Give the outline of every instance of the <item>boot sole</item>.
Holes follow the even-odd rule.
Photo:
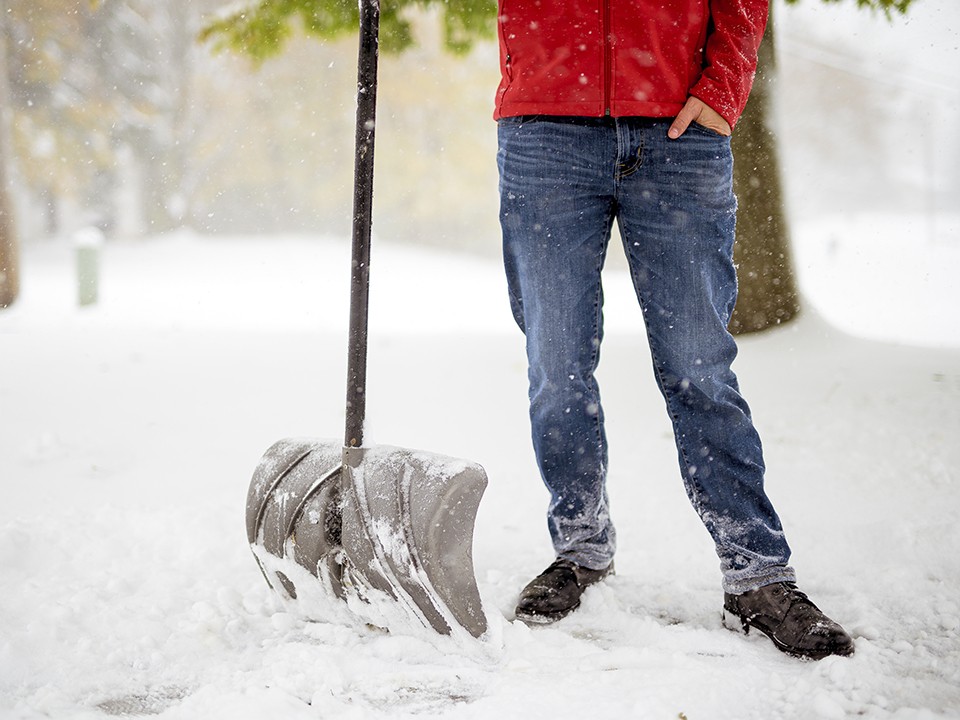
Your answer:
[[[515,619],[520,621],[528,625],[546,625],[551,624],[562,619],[570,614],[581,606],[579,601],[577,604],[568,609],[552,613],[532,613],[519,611],[515,612]]]

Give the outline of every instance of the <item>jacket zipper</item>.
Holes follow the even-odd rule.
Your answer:
[[[611,112],[612,60],[611,42],[610,39],[610,0],[602,0],[602,9],[603,15],[602,19],[603,65],[603,94],[604,116],[610,116]]]

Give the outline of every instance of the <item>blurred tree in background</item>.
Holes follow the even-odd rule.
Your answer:
[[[190,0],[126,0],[119,2],[36,0],[9,0],[4,24],[10,100],[16,115],[13,140],[22,178],[39,199],[46,216],[45,231],[58,233],[62,202],[75,203],[83,208],[89,222],[109,233],[118,221],[117,191],[126,184],[137,185],[137,215],[155,231],[177,227],[184,214],[185,192],[191,180],[186,159],[192,148],[192,80],[199,18]]]
[[[9,87],[8,151],[12,199],[26,237],[58,237],[93,223],[109,237],[134,237],[186,226],[202,233],[348,232],[355,91],[355,38],[315,44],[290,31],[278,33],[286,52],[271,58],[212,53],[195,39],[223,0],[115,0],[93,4],[88,0],[4,0],[7,10],[0,15]],[[449,58],[443,47],[467,49],[457,38],[466,32],[457,21],[444,20],[442,13],[414,8],[395,24],[408,38],[397,43],[411,48],[383,70],[389,89],[380,96],[390,124],[378,153],[378,163],[397,169],[406,182],[381,190],[378,203],[378,228],[400,239],[422,238],[463,247],[473,241],[481,210],[464,202],[463,195],[487,184],[492,161],[462,137],[482,138],[490,123],[489,99],[496,72],[496,56],[482,62]],[[424,93],[448,99],[452,106],[434,115],[424,109]],[[435,170],[455,163],[467,189],[459,190]],[[356,17],[355,3],[336,6],[340,24]]]
[[[17,230],[13,215],[13,206],[8,189],[7,166],[10,144],[8,139],[10,123],[9,103],[7,87],[7,77],[5,44],[6,36],[0,25],[0,310],[14,304],[19,294],[19,264]],[[0,24],[4,19],[0,14]]]

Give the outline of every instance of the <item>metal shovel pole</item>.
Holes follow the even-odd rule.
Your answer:
[[[351,285],[347,375],[345,447],[358,447],[362,445],[365,404],[368,325],[369,275],[374,163],[374,152],[378,58],[378,40],[380,11],[379,0],[360,0],[360,22],[357,89],[358,98],[356,120],[354,196],[352,239]]]

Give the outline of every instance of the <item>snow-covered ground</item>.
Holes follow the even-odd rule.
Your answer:
[[[808,664],[788,659],[761,638],[736,636],[721,626],[719,574],[710,541],[683,495],[667,416],[653,382],[639,314],[623,272],[607,273],[607,332],[600,373],[611,444],[610,490],[620,537],[617,576],[587,592],[581,610],[555,626],[531,629],[510,619],[518,590],[552,559],[542,514],[546,503],[528,441],[523,343],[509,315],[497,262],[378,243],[374,251],[368,437],[371,442],[431,450],[481,462],[491,479],[475,525],[474,560],[491,630],[481,642],[459,642],[426,633],[387,634],[341,620],[309,622],[269,591],[246,544],[244,511],[247,484],[262,452],[278,438],[307,435],[340,439],[343,422],[348,242],[329,238],[201,238],[188,233],[104,247],[100,303],[76,308],[73,245],[67,240],[26,244],[21,299],[0,322],[0,720],[152,715],[168,719],[359,718],[639,718],[960,718],[960,283],[960,207],[956,201],[958,11],[954,0],[922,0],[906,19],[887,24],[844,3],[801,2],[780,11],[784,153],[791,205],[799,220],[792,239],[806,309],[800,319],[777,331],[742,339],[737,371],[764,438],[770,493],[787,527],[803,589],[857,637],[857,656]]]
[[[269,591],[246,544],[243,512],[247,484],[261,453],[276,440],[293,435],[342,436],[348,243],[325,238],[202,238],[186,234],[104,247],[100,303],[76,308],[72,246],[63,240],[24,248],[22,300],[0,316],[0,718],[82,718],[116,715],[257,720],[264,718],[725,718],[960,717],[960,326],[960,290],[936,275],[960,267],[955,234],[929,247],[927,270],[906,266],[896,252],[871,252],[869,267],[855,259],[863,237],[895,239],[899,230],[882,219],[863,231],[864,221],[799,229],[796,258],[808,300],[802,319],[776,331],[743,339],[736,368],[765,440],[769,490],[786,524],[804,590],[857,637],[856,657],[804,663],[784,657],[765,640],[731,633],[721,626],[719,572],[709,539],[687,502],[678,475],[669,424],[653,382],[639,318],[625,275],[612,271],[607,280],[607,334],[600,374],[611,444],[610,491],[620,534],[617,577],[587,591],[582,609],[552,627],[531,629],[510,619],[518,589],[552,559],[542,515],[546,499],[529,450],[522,341],[510,318],[496,262],[382,244],[374,248],[368,418],[370,442],[442,452],[483,463],[491,480],[476,522],[474,555],[479,587],[492,625],[487,639],[464,643],[426,633],[389,634],[341,621],[308,622]]]

